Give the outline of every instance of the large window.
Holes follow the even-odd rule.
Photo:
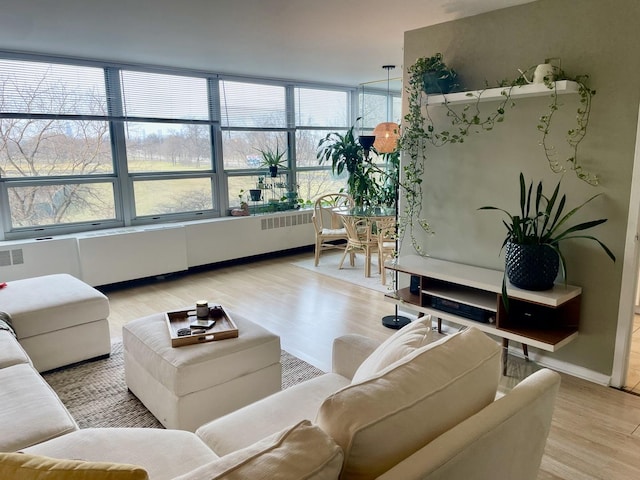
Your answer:
[[[115,112],[120,109],[126,121],[123,125],[126,151],[126,167],[131,179],[133,195],[134,219],[191,213],[218,212],[216,183],[211,181],[214,168],[211,131],[217,120],[213,118],[207,78],[203,78],[137,71],[120,71],[119,82],[115,87],[121,91],[121,102],[113,106]]]
[[[355,120],[352,114],[352,92],[312,88],[294,88],[294,99],[296,128],[295,135],[297,174],[296,180],[299,196],[306,201],[313,201],[321,195],[345,190],[347,177],[346,173],[339,176],[334,175],[329,164],[320,165],[316,155],[319,141],[332,131],[345,132]]]
[[[249,202],[255,211],[265,211],[279,207],[281,198],[286,198],[286,193],[293,190],[290,180],[292,149],[289,140],[289,121],[287,113],[286,86],[226,80],[222,80],[219,85],[222,139],[223,166],[228,178],[228,205],[237,206],[243,201]],[[282,160],[284,168],[280,168],[277,177],[271,178],[263,161],[261,151],[286,152]],[[253,189],[261,189],[260,201],[252,201],[248,192]]]
[[[0,119],[0,177],[6,186],[1,190],[4,231],[40,228],[46,226],[116,220],[110,129],[104,117],[107,110],[104,70],[99,68],[10,60],[0,60],[0,110],[4,115]]]
[[[269,211],[258,207],[278,204],[278,209],[297,207],[298,198],[309,203],[322,194],[345,189],[346,176],[334,177],[330,165],[319,165],[316,155],[319,140],[332,131],[345,132],[355,122],[359,99],[355,88],[328,87],[233,77],[174,69],[134,68],[89,61],[85,62],[2,53],[0,57],[0,109],[0,240],[113,227],[221,216],[242,201],[248,201],[255,211]],[[260,151],[277,150],[286,152],[277,176],[270,177]],[[363,100],[379,104],[378,111],[385,110],[387,97]],[[248,191],[262,188],[260,199],[251,201]]]

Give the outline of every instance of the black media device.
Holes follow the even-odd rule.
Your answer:
[[[473,320],[485,323],[489,323],[492,316],[493,316],[492,312],[485,310],[481,308],[434,296],[431,299],[431,306],[435,309],[454,314]]]

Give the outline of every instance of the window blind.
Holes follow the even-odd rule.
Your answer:
[[[285,87],[281,86],[249,83],[225,80],[221,80],[219,89],[220,93],[221,123],[222,127],[247,127],[270,128],[287,128],[285,93]]]
[[[106,115],[106,102],[104,72],[102,68],[5,59],[0,61],[0,113],[42,114],[55,115]]]
[[[191,77],[136,71],[121,70],[120,75],[123,107],[123,116],[128,117],[181,120],[209,120],[209,107],[207,87],[207,82],[205,78]]]
[[[345,91],[327,90],[304,88],[295,88],[295,116],[296,126],[321,127],[335,127],[337,128],[350,126],[349,112],[349,93]]]

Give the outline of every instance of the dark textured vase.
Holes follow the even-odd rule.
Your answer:
[[[511,284],[522,289],[538,291],[552,289],[558,273],[559,267],[559,258],[558,254],[554,249],[547,245],[525,245],[508,242],[505,249],[506,267],[506,274]]]

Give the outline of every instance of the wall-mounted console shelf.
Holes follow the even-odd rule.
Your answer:
[[[420,312],[432,315],[440,321],[445,320],[462,326],[473,326],[489,334],[503,339],[503,369],[506,373],[506,357],[509,340],[521,342],[524,352],[528,357],[527,345],[551,352],[556,351],[577,337],[579,324],[581,293],[581,287],[558,284],[548,291],[528,291],[508,285],[509,310],[507,311],[502,300],[502,290],[503,272],[410,254],[387,263],[385,267],[419,278],[418,289],[407,287],[385,295],[385,299],[396,304],[404,304]]]
[[[427,98],[427,105],[442,105],[446,103],[450,105],[475,103],[478,101],[483,102],[503,100],[508,93],[511,98],[521,98],[543,96],[548,96],[554,93],[561,94],[575,94],[579,92],[579,84],[576,82],[565,80],[555,82],[555,90],[549,88],[544,84],[539,83],[510,87],[504,87],[492,88],[481,90],[443,94],[430,94]]]

